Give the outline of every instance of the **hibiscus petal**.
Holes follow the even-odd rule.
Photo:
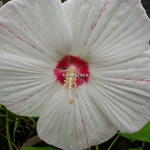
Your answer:
[[[64,3],[64,8],[66,12],[73,34],[74,42],[72,54],[79,55],[86,58],[87,53],[90,57],[87,57],[88,61],[100,67],[105,66],[111,65],[116,63],[124,61],[138,55],[145,50],[148,49],[148,42],[150,38],[150,21],[147,16],[141,4],[141,0],[116,0],[118,1],[110,0],[69,0]]]
[[[60,87],[60,85],[56,82],[53,74],[52,73],[52,68],[48,65],[31,59],[18,56],[16,55],[7,54],[3,55],[0,55],[0,99],[1,99],[0,103],[4,105],[6,107],[11,111],[17,114],[21,115],[34,116],[38,116],[40,115],[42,110],[44,109],[51,98],[51,95],[57,91]]]
[[[75,93],[74,94],[74,103],[72,104],[69,103],[69,92],[64,90],[65,89],[60,89],[52,98],[52,99],[47,106],[43,112],[40,117],[37,125],[37,129],[39,137],[49,144],[50,144],[65,150],[77,150],[75,149],[81,150],[85,149],[93,145],[99,144],[111,138],[117,131],[117,130],[107,119],[103,114],[99,108],[99,106],[95,105],[95,102],[90,99],[86,90],[86,86],[84,85],[80,87],[79,87]]]
[[[39,60],[43,62],[49,62],[53,63],[55,58],[55,60],[62,58],[65,55],[69,53],[71,46],[72,39],[69,24],[68,22],[60,0],[42,0],[44,1],[36,0],[14,0],[4,5],[0,10],[0,44],[3,48],[7,49],[7,51],[21,56],[25,56]]]
[[[95,70],[95,73],[92,74],[88,87],[89,94],[91,98],[95,99],[97,104],[103,112],[108,119],[114,124],[114,126],[122,132],[128,133],[132,133],[137,131],[141,129],[150,119],[150,51],[148,51],[143,54],[133,59],[123,63],[114,65],[101,70]]]

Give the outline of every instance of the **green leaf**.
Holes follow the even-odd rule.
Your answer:
[[[58,149],[48,146],[44,147],[28,147],[22,150],[58,150]]]
[[[133,141],[137,141],[137,140],[146,142],[150,142],[150,122],[148,123],[139,131],[135,133],[131,134],[127,134],[119,132],[118,134],[124,137]]]
[[[29,139],[22,145],[21,150],[23,150],[28,147],[30,147],[42,141],[37,135]]]

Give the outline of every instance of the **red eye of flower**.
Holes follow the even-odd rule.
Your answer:
[[[74,101],[72,96],[72,92],[79,86],[80,86],[85,83],[88,83],[89,79],[90,72],[89,71],[89,67],[87,62],[83,60],[78,57],[69,55],[63,57],[58,63],[54,70],[54,74],[55,74],[57,81],[59,81],[63,86],[64,84],[64,88],[69,90],[70,101],[68,101],[72,104]]]

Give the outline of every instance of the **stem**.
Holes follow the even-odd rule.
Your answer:
[[[7,110],[6,115],[6,131],[7,139],[9,147],[10,150],[14,150],[12,145],[11,140],[9,128],[9,122],[8,118],[9,116],[9,112]]]
[[[107,150],[110,150],[114,144],[120,136],[119,134],[111,144]]]
[[[145,142],[142,143],[142,148],[144,148],[145,144]]]
[[[0,111],[2,109],[2,105],[0,103]]]
[[[98,145],[94,146],[96,147],[96,150],[100,150],[99,149]]]

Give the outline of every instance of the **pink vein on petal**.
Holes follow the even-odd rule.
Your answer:
[[[79,105],[80,114],[81,116],[81,120],[83,127],[86,138],[86,142],[88,143],[86,143],[88,148],[90,148],[87,134],[85,123],[83,119],[81,109]]]
[[[111,17],[110,18],[107,23],[107,25],[105,25],[104,29],[103,29],[101,34],[99,36],[95,41],[96,44],[97,40],[101,37],[101,35],[108,24],[113,17],[116,12],[120,6],[122,2],[122,0],[121,0],[118,6]],[[91,36],[89,36],[88,41],[90,37]],[[107,5],[108,5],[108,4],[107,3]]]

